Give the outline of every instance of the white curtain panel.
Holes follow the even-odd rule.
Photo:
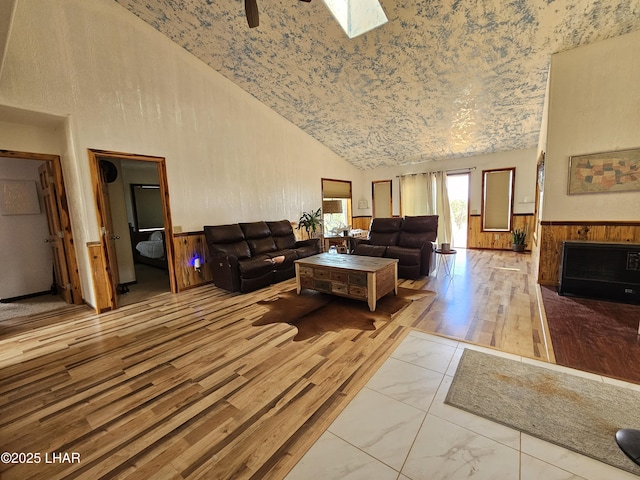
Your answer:
[[[436,172],[434,174],[436,187],[435,191],[436,201],[436,211],[439,216],[438,223],[438,232],[437,237],[438,243],[448,243],[453,244],[452,216],[447,186],[447,176],[445,172]]]
[[[430,215],[438,215],[438,243],[452,243],[452,217],[447,188],[447,178],[445,172],[434,172],[425,174],[409,175],[400,177],[401,207],[403,215],[407,216]]]
[[[410,216],[427,215],[428,201],[431,189],[428,185],[428,180],[426,175],[407,175],[400,178],[401,204],[401,210],[403,215]]]

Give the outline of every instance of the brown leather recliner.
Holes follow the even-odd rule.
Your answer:
[[[377,218],[373,220],[370,231],[369,238],[365,240],[356,239],[353,254],[360,255],[393,258],[398,259],[398,276],[402,278],[413,279],[423,276],[427,276],[434,271],[436,266],[435,255],[438,220],[438,215],[414,216],[387,218]]]
[[[320,253],[320,239],[313,239],[301,241],[296,240],[291,224],[287,219],[273,222],[257,222],[212,226],[205,226],[204,231],[210,255],[215,285],[226,290],[246,293],[295,276],[294,260]]]

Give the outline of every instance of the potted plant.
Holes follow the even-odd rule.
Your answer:
[[[302,227],[306,231],[308,238],[313,238],[321,224],[321,210],[319,207],[316,211],[306,212],[303,213],[298,222],[297,230],[300,230]]]
[[[524,252],[525,248],[526,232],[522,229],[514,229],[512,232],[512,247],[513,251],[518,252]]]

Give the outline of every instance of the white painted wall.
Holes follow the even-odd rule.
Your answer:
[[[360,216],[371,215],[371,181],[392,179],[393,209],[393,215],[399,215],[400,209],[399,182],[398,175],[444,170],[453,170],[473,168],[470,172],[470,214],[480,214],[481,206],[482,182],[482,170],[516,167],[514,195],[514,213],[534,213],[534,207],[537,157],[536,149],[529,149],[508,152],[500,152],[486,155],[469,157],[452,160],[429,162],[400,167],[392,167],[380,168],[363,172],[363,181],[359,190],[354,190],[354,216]],[[357,209],[358,199],[368,199],[369,209]]]
[[[549,109],[543,213],[542,221],[594,221],[598,220],[621,221],[640,221],[640,192],[597,193],[578,195],[567,195],[569,156],[610,151],[640,147],[640,60],[640,30],[625,35],[554,55],[551,60]]]
[[[64,136],[64,130],[62,124],[64,119],[60,118],[58,124],[54,121],[49,121],[44,125],[29,125],[20,122],[27,121],[19,115],[22,112],[9,108],[4,108],[0,105],[0,149],[18,151],[23,152],[61,155],[63,150]],[[8,118],[13,121],[8,122],[2,120]]]
[[[0,284],[0,300],[49,291],[53,282],[53,262],[52,249],[45,241],[49,236],[47,219],[40,191],[38,169],[44,162],[40,161],[4,158],[0,157],[0,180],[11,180],[32,181],[37,185],[40,213],[36,214],[0,215],[0,263],[1,267]]]
[[[84,299],[92,305],[94,297],[85,242],[100,240],[86,151],[90,148],[166,157],[173,224],[185,231],[201,230],[204,225],[243,221],[284,219],[297,220],[302,212],[318,208],[321,203],[320,177],[350,180],[360,179],[359,171],[325,147],[111,0],[48,0],[44,9],[41,0],[18,0],[10,33],[0,84],[0,104],[68,117],[62,149],[62,161],[74,228]],[[20,148],[33,151],[27,140]],[[2,143],[0,148],[12,148]]]

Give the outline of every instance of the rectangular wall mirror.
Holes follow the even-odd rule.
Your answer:
[[[484,170],[482,180],[482,230],[500,232],[511,231],[512,225],[514,183],[515,177],[515,168],[509,168],[505,169]]]

